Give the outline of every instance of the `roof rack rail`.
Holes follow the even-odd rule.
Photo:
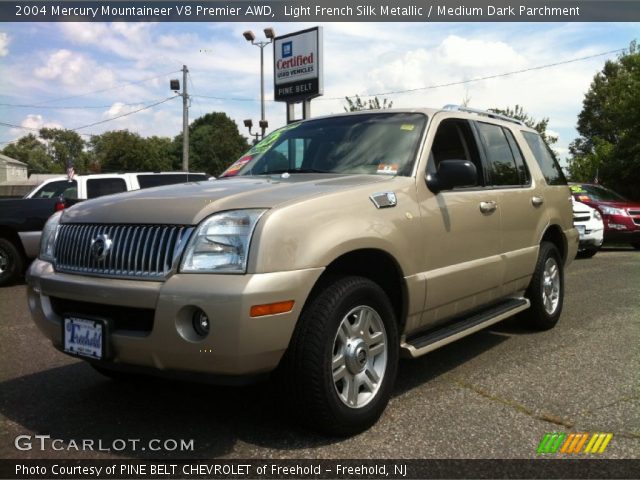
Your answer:
[[[443,107],[443,110],[448,111],[459,111],[468,113],[472,113],[483,116],[486,116],[490,118],[498,119],[524,126],[526,125],[523,122],[517,119],[493,112],[485,110],[478,109],[452,104],[448,104]]]

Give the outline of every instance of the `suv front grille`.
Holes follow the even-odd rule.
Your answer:
[[[160,280],[166,277],[180,254],[194,227],[177,225],[120,225],[86,224],[62,224],[57,234],[55,250],[55,269],[61,272],[114,277],[124,277],[153,280]],[[92,245],[101,236],[103,242],[111,240],[103,259],[99,257],[100,249],[94,248],[92,253]]]
[[[590,219],[590,214],[582,215],[576,215],[574,214],[573,218],[574,222],[578,222],[589,221]]]

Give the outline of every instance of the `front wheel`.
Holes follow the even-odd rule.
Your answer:
[[[386,294],[377,284],[366,278],[353,276],[339,279],[319,293],[305,308],[278,373],[278,378],[287,402],[299,420],[311,428],[335,435],[349,435],[361,432],[377,421],[388,403],[395,382],[399,353],[398,331],[394,311]]]
[[[0,286],[4,286],[14,282],[23,273],[24,267],[24,257],[16,245],[11,241],[5,238],[0,238]]]
[[[562,311],[564,295],[564,275],[562,258],[556,246],[549,242],[541,242],[538,258],[533,276],[525,295],[531,301],[531,307],[523,313],[529,324],[533,327],[540,330],[547,330],[554,327],[558,321]]]

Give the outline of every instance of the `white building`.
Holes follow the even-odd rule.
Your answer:
[[[2,154],[0,154],[0,183],[11,182],[19,182],[26,181],[28,177],[27,168],[26,164]]]

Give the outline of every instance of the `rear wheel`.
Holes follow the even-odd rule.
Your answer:
[[[24,268],[24,259],[22,254],[15,244],[11,241],[5,238],[0,238],[0,286],[4,286],[16,281],[23,272]]]
[[[541,330],[547,330],[553,328],[557,323],[562,311],[564,295],[564,275],[562,258],[556,246],[549,242],[542,242],[540,246],[539,255],[534,273],[525,295],[531,301],[531,307],[522,314],[532,327]]]
[[[377,421],[387,404],[393,389],[398,365],[399,345],[396,321],[392,306],[386,294],[377,284],[366,278],[353,276],[339,279],[319,293],[305,309],[300,319],[290,345],[277,374],[278,380],[286,400],[299,421],[314,429],[330,434],[349,435],[363,431]]]

